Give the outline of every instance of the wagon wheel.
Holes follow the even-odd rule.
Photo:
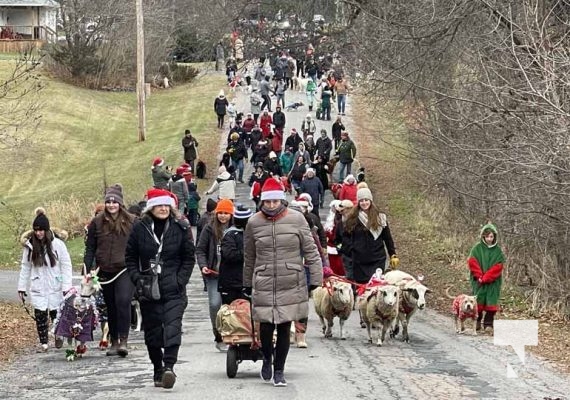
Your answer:
[[[238,351],[237,346],[230,346],[228,349],[227,353],[226,366],[226,371],[228,378],[233,378],[237,375],[238,367]]]

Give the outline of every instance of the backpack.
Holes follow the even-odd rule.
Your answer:
[[[196,168],[196,177],[199,179],[204,179],[206,175],[206,164],[202,161],[200,159],[197,163]]]

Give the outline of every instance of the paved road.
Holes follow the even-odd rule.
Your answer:
[[[152,384],[152,368],[147,358],[141,334],[132,334],[130,355],[126,359],[108,358],[95,349],[91,349],[86,358],[72,363],[65,362],[63,352],[54,350],[46,354],[26,354],[0,373],[0,399],[120,399],[124,400],[209,398],[216,399],[317,399],[463,399],[467,398],[514,399],[568,398],[570,384],[567,377],[559,374],[537,359],[528,355],[524,367],[514,353],[503,347],[494,346],[490,337],[455,336],[451,319],[429,310],[417,314],[411,324],[411,344],[392,339],[381,348],[366,344],[365,330],[359,327],[357,314],[351,317],[346,326],[347,340],[323,339],[318,328],[315,315],[312,310],[307,334],[309,349],[291,348],[285,373],[290,385],[286,388],[275,388],[259,379],[260,362],[245,361],[241,364],[236,379],[228,379],[225,374],[226,354],[215,351],[207,309],[207,300],[199,274],[195,271],[188,288],[189,302],[183,323],[184,335],[177,368],[178,380],[172,391],[154,388]],[[288,113],[289,126],[299,126],[305,112]],[[520,378],[510,380],[506,376],[507,361],[513,366]],[[247,202],[247,185],[241,185],[238,199]]]

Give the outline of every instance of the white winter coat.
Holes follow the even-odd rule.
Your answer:
[[[63,298],[63,292],[72,288],[72,266],[70,256],[66,247],[63,241],[54,237],[52,244],[52,249],[56,258],[56,265],[52,267],[49,266],[49,257],[45,256],[45,265],[40,267],[33,266],[30,258],[32,246],[29,240],[25,243],[21,264],[21,268],[18,285],[18,291],[27,291],[31,296],[31,301],[35,309],[44,310],[57,310]]]

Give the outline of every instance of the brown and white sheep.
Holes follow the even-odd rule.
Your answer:
[[[432,292],[429,289],[418,281],[411,275],[402,271],[396,270],[385,274],[385,279],[389,284],[398,286],[402,292],[400,303],[398,319],[399,321],[394,328],[393,336],[397,335],[399,331],[399,323],[402,323],[402,338],[404,342],[409,342],[408,326],[411,318],[418,309],[423,310],[426,305],[425,295]]]
[[[397,321],[399,312],[400,290],[397,286],[391,285],[381,285],[366,290],[363,295],[359,296],[357,304],[361,315],[362,321],[365,323],[368,335],[369,343],[373,343],[371,329],[378,329],[378,333],[376,341],[376,346],[382,346],[385,340],[385,336],[388,329],[392,332]],[[381,326],[382,332],[379,331]]]
[[[352,311],[354,303],[354,297],[351,284],[337,280],[327,280],[322,287],[319,287],[314,290],[312,295],[316,312],[320,319],[323,333],[326,338],[332,337],[333,317],[339,317],[340,333],[340,339],[344,341],[343,326],[345,322],[349,317]]]

